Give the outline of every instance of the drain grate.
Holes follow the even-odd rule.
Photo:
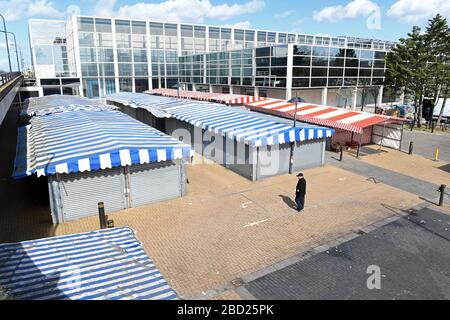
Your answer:
[[[369,178],[365,180],[370,181],[376,184],[380,183],[383,181],[381,180],[380,180],[374,177],[369,177]]]
[[[235,279],[234,279],[230,281],[233,286],[235,287],[239,287],[244,285],[245,284],[242,278],[237,278]]]

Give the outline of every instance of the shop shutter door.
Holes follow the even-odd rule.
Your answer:
[[[127,207],[124,194],[125,188],[124,176],[121,172],[121,168],[114,168],[112,169],[78,173],[65,175],[61,175],[60,189],[63,206],[63,217],[64,221],[71,220],[98,214],[98,202],[104,202],[105,206],[105,213],[121,210]]]
[[[157,163],[129,166],[130,197],[132,207],[138,206],[154,202],[171,199],[181,196],[181,187],[180,166],[170,162],[160,162],[162,163]]]
[[[324,140],[311,140],[309,141],[297,142],[294,151],[294,170],[307,169],[305,168],[320,167],[322,164],[322,157]]]

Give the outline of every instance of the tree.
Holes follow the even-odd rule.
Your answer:
[[[346,82],[346,86],[342,86],[338,88],[337,94],[344,99],[344,108],[346,108],[349,99],[352,99],[355,90],[357,90],[356,85],[356,81],[352,79],[347,79]]]
[[[446,20],[441,15],[437,14],[434,18],[429,20],[429,24],[424,37],[426,47],[428,48],[430,57],[429,56],[427,67],[428,78],[427,85],[427,94],[434,102],[432,110],[436,106],[439,101],[439,97],[443,94],[445,103],[447,95],[450,79],[450,30]],[[444,109],[442,107],[438,121],[439,124]],[[432,114],[429,121],[432,122]]]
[[[429,20],[429,24],[425,33],[421,34],[421,29],[415,25],[406,38],[401,38],[396,46],[386,56],[386,71],[385,86],[393,88],[396,91],[401,89],[405,93],[410,93],[414,98],[415,110],[414,121],[418,121],[418,126],[421,127],[420,121],[422,117],[424,95],[431,96],[436,106],[442,91],[447,92],[450,80],[449,64],[450,50],[450,33],[446,19],[438,14],[434,18]]]

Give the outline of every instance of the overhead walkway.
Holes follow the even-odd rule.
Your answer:
[[[0,125],[2,124],[4,119],[14,100],[18,92],[23,80],[23,75],[19,72],[12,72],[10,73],[1,73],[0,76]]]

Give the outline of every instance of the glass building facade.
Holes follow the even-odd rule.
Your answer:
[[[344,37],[327,37],[224,27],[150,21],[100,18],[74,15],[67,21],[33,20],[29,22],[30,41],[36,78],[41,86],[50,86],[65,93],[65,85],[78,83],[80,94],[92,98],[103,97],[109,94],[122,91],[142,92],[148,89],[175,86],[178,82],[213,85],[299,87],[339,86],[355,80],[359,83],[381,81],[384,74],[384,52],[390,49],[392,42]]]

